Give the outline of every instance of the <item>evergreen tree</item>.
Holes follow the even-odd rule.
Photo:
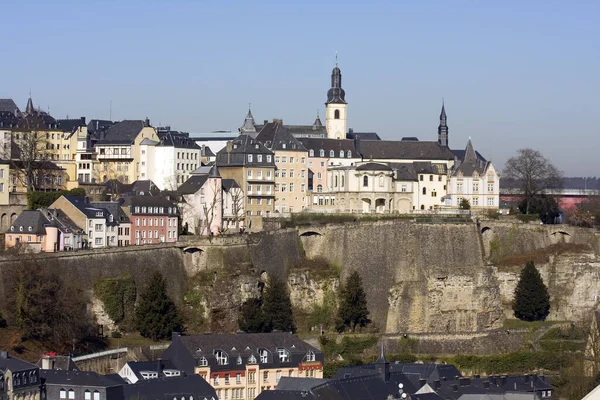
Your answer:
[[[264,328],[264,316],[262,310],[262,300],[255,298],[250,298],[243,303],[240,309],[240,314],[238,320],[240,330],[249,333],[256,333],[263,332]]]
[[[362,278],[358,272],[354,271],[347,279],[341,291],[341,302],[338,311],[338,320],[337,329],[342,332],[346,327],[350,327],[354,332],[357,326],[364,327],[371,322],[368,316],[369,312],[367,306],[366,294],[363,289]]]
[[[550,307],[550,300],[547,288],[535,266],[533,261],[528,261],[525,267],[521,272],[519,281],[515,290],[515,295],[513,305],[514,316],[519,319],[527,321],[544,320],[548,316]]]
[[[144,338],[151,338],[155,341],[163,339],[169,338],[174,331],[182,331],[182,320],[178,313],[175,303],[167,296],[166,289],[166,282],[159,272],[155,272],[151,277],[148,285],[145,291],[140,295],[140,299],[136,308],[136,328]]]
[[[294,324],[291,301],[287,289],[285,282],[276,277],[272,277],[263,297],[263,302],[262,311],[264,318],[264,325],[263,332],[270,332],[274,330],[288,332],[295,332],[296,328]]]

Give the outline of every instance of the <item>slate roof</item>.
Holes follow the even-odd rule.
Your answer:
[[[129,145],[134,143],[135,139],[139,133],[144,127],[144,121],[140,120],[124,120],[109,127],[104,134],[103,138],[98,141],[96,145],[108,145],[112,144],[119,145]]]
[[[157,372],[160,378],[163,378],[167,376],[162,372],[166,369],[177,369],[170,360],[155,360],[157,361],[134,362],[129,362],[126,364],[136,376],[140,380],[144,379],[141,374],[142,371],[148,371]]]
[[[56,226],[61,232],[66,233],[81,233],[85,231],[80,227],[72,220],[60,209],[41,209],[40,211],[44,213],[46,217],[49,221],[51,225]]]
[[[79,369],[75,363],[70,356],[50,355],[52,356],[45,355],[44,357],[49,358],[52,365],[52,370],[75,371],[79,371]],[[36,364],[38,367],[42,368],[42,362],[43,358],[40,358]]]
[[[261,130],[256,137],[257,140],[263,143],[265,147],[273,151],[306,151],[305,147],[290,133],[290,130],[279,122],[272,122],[266,124]]]
[[[174,204],[164,196],[129,196],[124,198],[123,206],[128,207],[161,207],[165,208],[164,213],[168,213],[166,209],[170,207],[174,207]],[[151,212],[147,214],[152,214]]]
[[[60,119],[56,120],[58,129],[63,130],[63,131],[72,133],[76,131],[78,127],[82,126],[86,126],[85,117],[80,117],[82,118],[74,119]]]
[[[97,208],[102,208],[107,210],[113,217],[114,221],[112,224],[107,222],[108,225],[117,225],[120,223],[129,223],[130,221],[127,215],[123,211],[119,202],[103,201],[98,202],[90,202],[90,206]]]
[[[396,173],[393,180],[400,181],[418,181],[418,176],[415,167],[414,163],[389,163],[390,166]]]
[[[311,138],[298,138],[298,141],[304,145],[307,150],[313,150],[314,154],[314,157],[320,157],[320,150],[323,149],[325,153],[324,157],[329,158],[333,158],[329,156],[330,150],[334,151],[334,158],[346,158],[349,150],[351,153],[351,158],[358,158],[359,155],[355,147],[355,143],[353,140],[345,139],[312,138]],[[339,157],[340,153],[340,150],[344,150],[345,157]]]
[[[216,165],[219,167],[242,166],[261,167],[275,167],[272,151],[268,149],[259,141],[246,134],[242,134],[232,141],[217,153],[216,160]],[[248,161],[248,154],[257,155],[263,155],[261,163],[258,161],[258,157],[253,157],[252,161]],[[271,162],[267,162],[266,155],[271,155]],[[228,150],[228,146],[231,146],[229,153]]]
[[[311,378],[289,377],[283,377],[283,375],[277,385],[277,390],[300,391],[306,391],[310,390],[314,387],[321,385],[330,381],[329,379]]]
[[[204,157],[211,157],[211,158],[216,156],[214,152],[208,146],[204,145],[202,145],[201,148],[201,156]]]
[[[241,128],[240,129],[240,133],[251,134],[255,134],[257,131],[254,118],[251,112],[250,107],[247,114],[247,115]]]
[[[51,224],[41,211],[37,210],[23,210],[18,216],[12,224],[7,232],[8,233],[24,233],[40,235],[46,235],[45,227]],[[31,226],[31,232],[29,229]]]
[[[156,196],[160,195],[160,189],[156,186],[152,180],[137,180],[132,183],[128,184],[123,183],[117,179],[112,179],[105,182],[104,183],[107,189],[107,193],[124,196],[139,195]]]
[[[179,399],[183,397],[189,400],[190,396],[196,399],[201,400],[205,398],[209,400],[217,399],[216,393],[210,384],[199,375],[193,374],[194,375],[174,377],[143,380],[139,381],[134,384],[122,385],[122,400],[157,399],[161,399],[170,400],[174,398]]]
[[[366,164],[362,164],[355,169],[358,171],[391,171],[392,169],[389,165],[385,164],[377,163],[364,163]]]
[[[0,371],[5,372],[6,370],[17,371],[36,369],[39,369],[36,365],[25,361],[18,358],[13,357],[6,352],[0,352]]]
[[[0,99],[0,112],[7,112],[16,115],[20,114],[20,111],[13,99]]]
[[[63,197],[77,208],[81,212],[88,218],[103,218],[107,219],[109,214],[108,210],[103,207],[95,207],[90,204],[88,198],[84,196],[78,196],[64,195]],[[95,215],[101,211],[102,213],[102,217]]]
[[[463,153],[463,157],[459,161],[458,165],[455,165],[455,173],[459,172],[466,176],[472,176],[476,171],[479,175],[483,175],[487,169],[489,165],[489,163],[479,158],[478,153],[476,153],[473,147],[471,140],[469,138],[466,148]]]
[[[204,174],[200,175],[191,175],[177,190],[177,194],[184,195],[193,194],[200,190],[201,188],[209,178],[208,174]]]
[[[420,141],[398,141],[369,140],[365,141],[360,141],[360,149],[359,151],[364,159],[402,159],[425,160],[454,160],[454,154],[447,147],[438,145],[438,142]]]
[[[120,382],[113,376],[109,377],[94,372],[86,371],[47,370],[40,370],[40,375],[45,381],[45,385],[64,385],[73,386],[96,387],[105,387],[103,388],[125,385],[126,383],[122,378]]]
[[[201,149],[196,143],[195,140],[190,138],[188,133],[184,133],[175,131],[169,131],[167,132],[158,132],[159,141],[158,146],[168,146],[178,148]]]
[[[88,128],[88,132],[92,133],[101,132],[108,130],[111,126],[115,124],[115,122],[107,120],[91,119],[87,126]]]
[[[222,179],[222,182],[223,190],[228,191],[232,189],[233,188],[240,188],[239,184],[233,179]]]
[[[382,140],[376,132],[355,132],[351,129],[350,129],[347,134],[347,139],[353,139],[357,138],[361,140]]]

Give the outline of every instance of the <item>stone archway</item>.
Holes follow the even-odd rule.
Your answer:
[[[2,213],[1,217],[0,218],[0,229],[4,232],[9,229],[8,222],[8,217],[6,213]]]
[[[11,226],[13,224],[17,217],[17,214],[16,213],[12,213],[10,219]]]
[[[371,200],[366,198],[363,198],[362,201],[362,212],[365,213],[370,213],[371,211]]]
[[[378,213],[384,213],[386,210],[386,200],[382,198],[378,198],[375,202],[375,212]]]

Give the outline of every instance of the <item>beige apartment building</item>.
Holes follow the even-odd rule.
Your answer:
[[[172,342],[168,349],[162,354],[162,358],[168,360],[179,370],[187,374],[199,374],[213,386],[220,400],[255,399],[262,391],[275,389],[281,377],[323,378],[323,354],[317,349],[290,333],[277,332],[270,333],[213,334],[188,336],[174,334]]]
[[[265,147],[274,153],[275,167],[275,198],[274,213],[287,213],[300,212],[308,207],[308,168],[307,163],[308,153],[304,146],[297,140],[283,124],[283,120],[275,119],[270,123],[266,123],[256,137]]]
[[[217,153],[216,162],[219,173],[223,179],[232,179],[237,182],[243,191],[245,202],[244,206],[246,214],[244,221],[244,226],[249,229],[262,229],[262,218],[271,216],[274,210],[275,188],[275,166],[273,152],[268,149],[259,141],[248,135],[243,134],[227,143],[226,147]]]
[[[104,138],[98,141],[95,146],[97,156],[97,160],[94,166],[94,178],[103,182],[110,179],[117,179],[124,183],[131,183],[141,178],[140,164],[141,160],[140,147],[141,142],[147,139],[158,142],[159,140],[156,130],[150,124],[150,120],[125,120],[111,126],[104,134]]]

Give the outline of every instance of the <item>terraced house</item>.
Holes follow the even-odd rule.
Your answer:
[[[323,378],[323,354],[317,349],[290,333],[276,332],[277,333],[231,334],[212,334],[189,336],[174,334],[171,344],[161,357],[168,360],[178,369],[188,374],[198,374],[211,384],[216,391],[220,400],[253,399],[263,391],[276,388],[281,377]]]

